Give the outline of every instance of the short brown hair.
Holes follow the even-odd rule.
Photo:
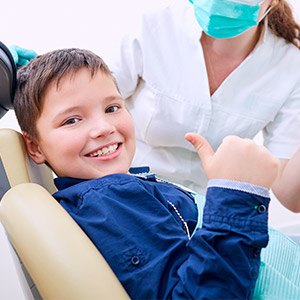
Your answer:
[[[43,102],[42,100],[47,88],[50,84],[54,83],[58,86],[62,78],[67,75],[74,74],[85,67],[90,71],[92,77],[99,70],[113,79],[115,83],[116,83],[108,67],[102,59],[91,51],[75,48],[57,50],[41,55],[34,59],[27,65],[18,70],[17,77],[17,83],[14,101],[14,107],[17,119],[19,123],[21,130],[26,132],[34,138],[38,138],[38,133],[36,129],[36,122],[42,111]]]

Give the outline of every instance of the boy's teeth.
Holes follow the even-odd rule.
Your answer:
[[[116,150],[118,146],[118,144],[114,144],[107,147],[104,147],[90,154],[90,157],[104,156],[105,155],[110,154],[116,151]]]

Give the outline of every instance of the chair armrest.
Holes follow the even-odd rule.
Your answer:
[[[128,299],[128,295],[100,253],[86,235],[69,215],[43,187],[33,183],[25,183],[13,187],[3,196],[0,206],[0,219],[7,232],[11,242],[37,287],[43,299]]]

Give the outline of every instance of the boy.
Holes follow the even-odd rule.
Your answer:
[[[194,231],[197,221],[197,208],[192,194],[175,185],[161,181],[153,174],[145,172],[144,168],[134,169],[135,175],[127,174],[135,149],[134,127],[131,118],[119,93],[112,75],[103,61],[93,53],[78,49],[65,49],[51,52],[35,59],[19,70],[17,88],[14,103],[16,113],[29,154],[36,163],[47,163],[58,176],[55,180],[58,191],[53,195],[83,229],[106,259],[132,299],[165,299],[170,298],[189,299],[251,299],[259,268],[261,248],[266,246],[268,241],[267,214],[269,199],[268,190],[277,176],[279,162],[262,147],[256,146],[251,140],[243,140],[236,137],[227,137],[215,154],[204,138],[192,133],[187,134],[186,138],[197,149],[207,176],[210,180],[207,192],[202,227]]]

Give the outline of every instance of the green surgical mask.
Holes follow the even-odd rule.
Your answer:
[[[260,22],[258,19],[260,7],[264,0],[188,0],[193,4],[195,16],[201,28],[206,34],[215,38],[233,38],[243,33]],[[267,10],[263,17],[270,11]]]

